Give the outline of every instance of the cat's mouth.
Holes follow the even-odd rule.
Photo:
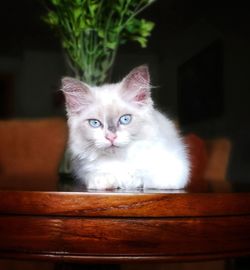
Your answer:
[[[113,154],[117,153],[117,150],[118,152],[120,147],[116,146],[112,144],[112,145],[109,146],[103,149],[104,153],[109,154]]]
[[[107,148],[112,149],[116,149],[121,148],[119,146],[115,144],[112,144]]]
[[[104,149],[108,152],[112,152],[112,153],[116,151],[120,148],[120,146],[114,143],[111,144]]]
[[[103,145],[102,149],[105,151],[110,152],[114,152],[124,147],[126,144],[125,144],[114,142],[110,143],[105,145],[105,146]]]

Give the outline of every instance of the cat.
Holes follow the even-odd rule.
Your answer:
[[[74,78],[66,77],[62,79],[62,90],[65,96],[66,109],[68,118],[69,136],[68,145],[71,155],[73,172],[76,178],[89,189],[99,190],[116,189],[130,190],[137,189],[184,189],[188,182],[190,168],[187,150],[172,121],[156,109],[155,110],[151,95],[150,78],[148,67],[144,65],[135,68],[124,78],[120,82],[112,84],[105,84],[101,86],[91,86]]]

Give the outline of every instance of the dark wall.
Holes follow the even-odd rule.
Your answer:
[[[224,4],[223,1],[214,1],[178,0],[157,0],[149,9],[144,12],[143,16],[154,21],[156,25],[147,48],[143,49],[132,43],[120,47],[113,75],[114,80],[121,79],[133,66],[148,63],[152,74],[152,82],[157,88],[153,89],[154,95],[160,106],[173,118],[180,116],[180,102],[183,92],[188,96],[190,92],[190,110],[194,110],[195,101],[198,108],[203,106],[204,98],[199,97],[199,92],[206,91],[210,106],[214,106],[218,97],[222,95],[222,106],[218,113],[199,117],[195,121],[191,120],[184,121],[182,128],[185,132],[195,132],[204,137],[226,136],[232,139],[235,151],[233,164],[238,167],[232,172],[233,178],[242,165],[245,169],[249,166],[243,152],[238,150],[249,146],[250,86],[250,9],[244,1]],[[7,111],[2,112],[2,117],[38,117],[63,114],[63,110],[59,103],[56,91],[59,87],[61,76],[67,73],[59,42],[52,31],[41,20],[44,9],[40,1],[30,0],[20,1],[1,2],[0,17],[0,75],[1,85],[9,84],[8,89],[0,97],[7,98],[9,103]],[[218,62],[214,61],[209,69],[206,60],[197,65],[197,59],[201,55],[205,55],[208,47],[215,42],[219,42],[221,46],[219,67],[220,73],[218,83],[218,96],[213,88],[210,94],[209,88],[216,75]],[[195,80],[199,80],[199,86],[198,91],[189,91],[187,85],[197,85]],[[180,88],[183,75],[180,71],[184,69],[189,78]],[[186,102],[187,111],[189,102]],[[214,110],[210,107],[210,111]]]

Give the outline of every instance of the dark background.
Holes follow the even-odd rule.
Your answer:
[[[130,43],[120,47],[114,68],[113,77],[114,81],[120,79],[134,66],[147,63],[150,67],[153,85],[158,86],[153,89],[155,98],[160,108],[166,112],[172,118],[178,120],[184,133],[189,132],[194,132],[205,138],[224,136],[231,139],[233,147],[228,178],[233,181],[248,181],[250,177],[250,127],[249,122],[250,108],[250,10],[246,1],[231,1],[164,0],[158,0],[141,15],[155,22],[156,26],[150,38],[148,47],[144,50],[136,44]],[[60,78],[67,73],[58,40],[48,26],[40,20],[45,11],[40,1],[32,0],[15,1],[2,1],[0,11],[0,113],[0,118],[36,118],[60,115],[64,115],[64,109],[58,98],[58,90],[60,86]]]

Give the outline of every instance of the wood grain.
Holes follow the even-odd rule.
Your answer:
[[[37,192],[26,192],[0,191],[0,258],[17,258],[59,261],[82,262],[107,262],[115,263],[120,262],[139,262],[184,261],[233,257],[243,255],[250,255],[250,193],[179,193],[173,194],[155,193],[117,193]]]
[[[219,218],[199,218],[193,219],[189,218],[173,219],[125,219],[89,218],[85,219],[77,218],[59,218],[17,217],[12,217],[0,217],[0,250],[7,252],[20,252],[24,250],[34,253],[65,254],[100,255],[127,255],[140,256],[144,255],[155,256],[173,256],[177,254],[186,256],[192,254],[200,255],[214,253],[230,253],[235,252],[250,251],[250,217],[225,217],[223,220]],[[245,234],[240,233],[244,228]]]
[[[191,216],[191,217],[239,215],[250,214],[250,193],[177,193],[173,194],[169,193],[152,194],[138,193],[97,193],[51,192],[29,192],[7,191],[0,191],[0,213],[5,214],[45,215],[55,216],[110,217],[182,217]]]

